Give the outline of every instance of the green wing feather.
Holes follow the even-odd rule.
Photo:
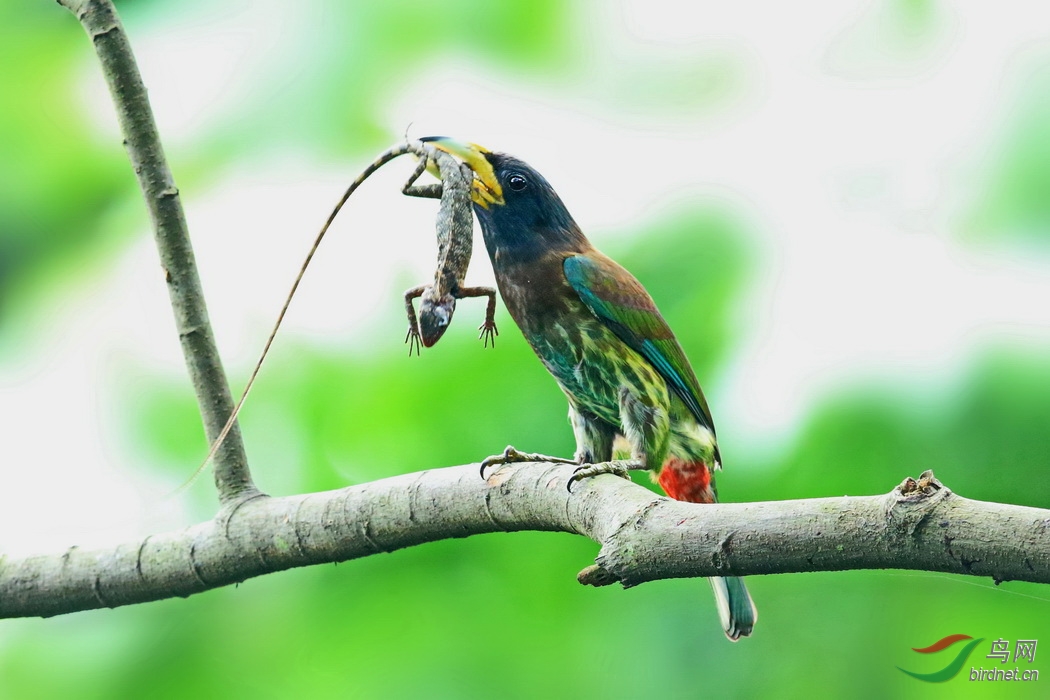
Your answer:
[[[699,422],[714,433],[713,420],[697,379],[680,345],[641,283],[617,263],[597,251],[567,257],[564,262],[564,270],[567,281],[591,312],[611,329],[617,337],[649,361],[686,405]]]

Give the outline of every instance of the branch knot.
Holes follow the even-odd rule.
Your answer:
[[[932,470],[925,470],[917,480],[909,476],[889,494],[886,503],[886,521],[891,534],[898,534],[910,537],[923,525],[939,504],[954,494],[934,477]]]

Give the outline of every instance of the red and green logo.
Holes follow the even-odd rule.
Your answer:
[[[945,637],[931,645],[923,648],[913,648],[913,651],[924,654],[934,654],[945,650],[964,640],[973,640],[960,648],[955,656],[945,667],[938,671],[930,673],[919,673],[896,667],[904,673],[922,681],[936,683],[946,681],[956,676],[962,668],[975,647],[981,642],[983,638],[973,639],[970,635],[954,634]]]

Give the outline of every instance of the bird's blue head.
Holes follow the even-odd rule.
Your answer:
[[[580,251],[588,244],[561,199],[547,180],[527,163],[507,154],[490,151],[474,144],[468,144],[444,137],[431,137],[422,139],[460,158],[474,170],[475,178],[472,194],[475,212],[481,225],[487,247],[495,262],[497,255],[523,261],[552,250]]]

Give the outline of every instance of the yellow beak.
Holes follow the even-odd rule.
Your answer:
[[[420,141],[433,144],[437,148],[459,158],[473,170],[475,174],[472,190],[472,198],[475,203],[487,209],[492,204],[503,205],[504,201],[502,193],[502,189],[491,164],[484,154],[491,152],[476,144],[463,142],[447,137],[423,137]]]

